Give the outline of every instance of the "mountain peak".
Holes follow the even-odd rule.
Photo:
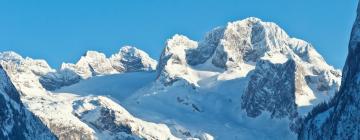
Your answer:
[[[285,39],[289,38],[289,37],[285,31],[280,27],[276,24],[272,22],[266,22],[258,18],[254,17],[250,17],[245,19],[232,22],[229,22],[226,27],[226,30],[228,30],[228,33],[237,32],[235,33],[241,34],[240,30],[241,31],[250,31],[244,33],[248,33],[251,35],[256,35],[260,33],[267,35],[266,37],[272,38],[275,37],[277,37],[273,39]]]
[[[0,60],[7,61],[18,61],[23,60],[23,57],[20,55],[12,51],[6,51],[4,52],[0,52]]]
[[[136,52],[140,51],[142,51],[137,48],[132,46],[123,46],[125,47],[121,47],[119,52],[121,52],[133,54]]]
[[[172,49],[180,49],[179,47],[181,47],[181,49],[191,48],[193,48],[197,46],[197,43],[195,41],[191,40],[187,37],[183,35],[177,34],[175,34],[171,39],[167,40],[166,44],[166,48],[164,48],[169,50]]]
[[[224,27],[218,27],[209,32],[205,35],[204,39],[198,42],[191,40],[185,36],[177,34],[167,41],[163,53],[175,52],[174,54],[181,56],[183,52],[186,52],[186,60],[188,64],[193,65],[203,64],[209,59],[211,59],[212,64],[218,67],[226,69],[239,67],[239,64],[244,63],[252,63],[263,57],[272,58],[269,54],[278,54],[282,55],[282,58],[293,57],[297,57],[304,60],[310,61],[310,58],[321,63],[325,62],[321,56],[317,53],[311,44],[299,39],[289,37],[287,33],[276,24],[271,22],[265,22],[258,18],[252,17],[247,18],[247,19],[230,22]]]
[[[175,57],[175,55],[179,62],[186,63],[193,66],[205,63],[209,59],[214,66],[225,69],[237,68],[244,63],[250,64],[255,62],[260,59],[265,58],[271,61],[284,62],[289,58],[294,59],[298,59],[302,61],[318,63],[324,63],[327,68],[328,66],[321,56],[316,51],[311,44],[299,39],[289,37],[286,32],[273,22],[263,22],[260,18],[251,17],[246,19],[228,23],[226,27],[218,27],[207,33],[203,40],[198,42],[191,40],[185,36],[177,34],[167,41],[161,58],[167,58],[163,56],[170,56]],[[284,61],[277,61],[278,58],[284,58]],[[160,59],[162,62],[166,59]]]
[[[263,21],[259,18],[255,17],[250,17],[246,18],[242,20],[237,20],[240,21],[246,21],[256,23],[257,22],[261,22]]]
[[[84,58],[88,59],[86,60],[97,59],[101,59],[106,58],[106,55],[103,53],[97,51],[89,50],[87,51],[86,51],[80,60]]]
[[[86,50],[83,56],[91,56],[95,55],[104,54],[98,51],[91,50],[87,50],[87,52]]]
[[[283,55],[288,55],[289,51],[293,51],[290,47],[301,47],[308,46],[308,43],[300,43],[294,39],[289,37],[286,32],[273,22],[263,22],[260,18],[250,17],[249,18],[228,23],[225,27],[218,27],[209,32],[205,35],[204,39],[198,42],[191,40],[185,36],[176,34],[166,42],[166,46],[162,54],[166,57],[166,53],[176,55],[181,58],[185,55],[184,61],[191,65],[196,65],[204,63],[210,58],[213,64],[218,67],[228,69],[226,68],[238,67],[239,64],[245,62],[254,62],[270,53],[276,53],[280,52],[287,53]]]
[[[135,47],[131,46],[125,46],[121,48],[120,48],[119,52],[115,54],[114,54],[110,57],[115,57],[115,55],[122,55],[120,56],[126,58],[133,57],[137,57],[141,59],[150,58],[150,56],[145,52]]]
[[[110,61],[113,66],[117,71],[122,72],[127,71],[125,72],[142,71],[153,71],[156,69],[157,63],[154,59],[151,58],[148,54],[141,50],[131,46],[123,46],[119,51],[119,52],[113,55],[109,58]]]

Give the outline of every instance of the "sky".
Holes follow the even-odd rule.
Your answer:
[[[103,1],[95,0],[0,0],[0,51],[14,51],[25,57],[47,60],[52,67],[57,68],[64,62],[75,62],[88,50],[94,50],[102,52],[109,56],[117,51],[123,46],[127,45],[134,46],[145,51],[155,59],[158,59],[166,41],[175,34],[183,34],[194,40],[201,40],[205,33],[218,26],[226,26],[228,22],[239,20],[249,17],[257,17],[265,21],[274,22],[284,29],[291,37],[299,38],[311,43],[325,59],[328,63],[340,69],[343,67],[347,53],[347,47],[352,25],[356,15],[357,0],[254,0],[109,0]]]

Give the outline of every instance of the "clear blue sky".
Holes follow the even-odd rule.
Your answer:
[[[12,50],[24,56],[46,59],[55,69],[63,62],[75,62],[87,50],[95,50],[103,52],[108,55],[117,52],[122,45],[132,45],[144,50],[157,59],[163,48],[165,40],[177,33],[183,34],[194,40],[200,40],[206,32],[215,27],[225,25],[230,21],[240,20],[252,16],[258,17],[266,21],[271,21],[277,23],[291,36],[303,39],[313,44],[329,63],[339,68],[343,66],[347,52],[347,46],[352,24],[354,20],[357,0],[248,0],[123,0],[21,0],[0,0],[0,51]]]

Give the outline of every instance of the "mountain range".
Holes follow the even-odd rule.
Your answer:
[[[108,57],[103,53],[95,51],[87,51],[75,64],[63,63],[59,69],[53,69],[43,60],[25,58],[14,52],[0,52],[0,139],[14,139],[45,140],[49,139],[72,140],[136,140],[140,139],[155,140],[205,140],[222,139],[226,140],[253,139],[359,139],[359,100],[356,94],[359,90],[358,79],[360,57],[359,40],[360,23],[358,17],[354,25],[349,47],[349,53],[343,73],[328,64],[310,43],[290,36],[275,23],[263,21],[254,17],[228,23],[222,27],[218,27],[208,32],[202,40],[194,41],[183,35],[175,35],[167,40],[158,62],[143,51],[131,46],[122,47],[118,52]]]

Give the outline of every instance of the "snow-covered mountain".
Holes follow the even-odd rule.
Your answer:
[[[0,64],[0,127],[0,139],[4,140],[27,139],[32,140],[39,139],[54,140],[56,139],[55,135],[51,133],[51,132],[40,120],[40,119],[35,116],[29,111],[24,106],[20,100],[20,95],[12,83],[7,74],[4,70]]]
[[[216,28],[208,33],[202,41],[194,41],[182,35],[175,35],[167,41],[158,63],[144,52],[133,47],[124,47],[117,53],[109,57],[102,53],[94,51],[88,51],[76,64],[64,63],[59,70],[52,69],[44,60],[36,60],[29,58],[24,58],[13,52],[0,53],[0,62],[5,68],[16,88],[21,94],[21,100],[29,110],[36,116],[60,139],[198,139],[202,140],[219,139],[235,140],[240,139],[295,139],[302,122],[302,118],[315,106],[332,98],[339,88],[341,76],[340,72],[327,64],[318,52],[308,43],[302,40],[289,37],[286,32],[274,23],[262,21],[256,18],[248,18],[243,20],[229,23],[225,26]]]
[[[289,113],[293,115],[297,114],[296,108],[311,106],[327,100],[338,90],[340,83],[340,72],[327,64],[324,60],[309,43],[295,38],[291,38],[279,27],[275,23],[264,22],[256,18],[249,18],[244,20],[230,23],[225,27],[217,28],[207,34],[204,40],[197,42],[191,40],[184,36],[176,35],[168,41],[159,61],[158,70],[159,76],[158,80],[162,83],[167,86],[179,80],[183,80],[192,85],[200,88],[208,86],[207,84],[211,83],[215,84],[219,81],[224,81],[234,79],[248,78],[242,97],[243,101],[242,107],[246,110],[249,116],[254,117],[260,115],[264,111],[269,111],[275,117],[289,116]],[[281,112],[281,110],[293,108],[292,111]],[[308,110],[303,109],[299,112],[305,114]],[[284,85],[289,89],[281,89]]]
[[[343,71],[343,75],[341,87],[339,92],[330,103],[318,106],[312,111],[310,115],[305,118],[304,125],[299,135],[299,139],[306,140],[326,139],[331,140],[341,140],[345,139],[350,140],[356,140],[360,139],[359,125],[360,123],[360,96],[358,95],[360,90],[359,76],[360,70],[360,4],[359,2],[357,13],[357,17],[352,30],[348,51],[348,56]]]
[[[208,33],[202,41],[193,41],[182,35],[176,35],[168,40],[159,60],[156,73],[130,73],[114,76],[106,76],[93,78],[68,87],[62,88],[54,92],[68,92],[83,95],[89,94],[100,95],[107,95],[116,99],[129,111],[139,118],[154,122],[163,123],[169,126],[175,125],[183,127],[192,132],[200,131],[208,133],[218,139],[294,139],[299,128],[302,118],[317,104],[328,101],[339,88],[341,76],[340,72],[327,64],[309,43],[295,38],[291,38],[279,27],[275,23],[264,22],[256,18],[249,18],[244,20],[230,23],[225,27],[219,27]],[[103,89],[104,85],[109,89]]]

